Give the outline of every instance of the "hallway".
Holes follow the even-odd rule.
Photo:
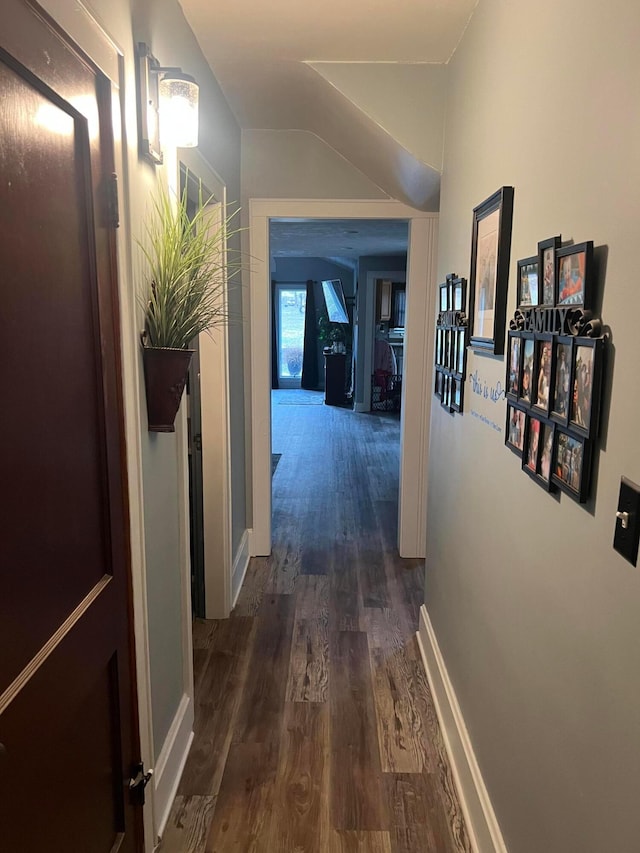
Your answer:
[[[459,853],[470,849],[415,636],[424,585],[422,561],[400,559],[396,554],[399,420],[392,415],[362,414],[323,405],[321,394],[287,391],[273,393],[274,453],[281,453],[273,478],[274,544],[271,557],[252,559],[237,606],[228,621],[196,621],[194,626],[195,738],[160,849],[161,853],[409,853]]]

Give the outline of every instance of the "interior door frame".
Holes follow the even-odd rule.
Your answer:
[[[404,373],[401,412],[401,450],[398,531],[398,548],[401,556],[423,558],[426,554],[427,478],[432,364],[433,358],[438,221],[438,213],[419,211],[395,200],[348,200],[262,199],[249,199],[249,222],[251,350],[251,463],[250,467],[252,520],[250,551],[251,556],[265,556],[271,553],[272,534],[271,523],[271,305],[269,223],[274,218],[310,219],[403,219],[409,221]]]
[[[202,428],[202,445],[204,541],[204,595],[205,617],[209,619],[226,618],[232,610],[232,579],[231,478],[230,421],[229,385],[229,346],[227,325],[223,324],[210,334],[204,333],[199,336],[200,364],[200,389]],[[227,201],[226,185],[218,173],[197,149],[181,149],[176,165],[170,171],[179,186],[181,164],[200,181],[215,200],[215,215],[221,224]],[[182,537],[187,543],[187,566],[190,558],[189,526],[188,459],[183,473],[187,483],[186,496],[180,500],[182,505],[186,504],[186,520],[181,520]]]

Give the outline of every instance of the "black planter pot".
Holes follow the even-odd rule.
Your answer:
[[[179,408],[187,378],[193,350],[148,347],[143,349],[143,356],[148,422],[148,430],[156,432],[175,432],[175,417]]]

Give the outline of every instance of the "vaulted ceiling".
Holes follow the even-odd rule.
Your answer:
[[[180,0],[184,13],[241,126],[254,129],[303,130],[314,133],[339,152],[391,196],[423,209],[437,210],[441,165],[441,140],[444,109],[439,73],[455,50],[478,0],[322,0],[321,4],[293,0],[230,0],[224,4],[203,0]],[[431,147],[423,146],[417,130],[395,120],[393,110],[396,99],[431,117],[434,126],[424,135],[433,136]]]

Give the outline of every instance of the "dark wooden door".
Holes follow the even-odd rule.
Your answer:
[[[130,853],[141,849],[140,810],[130,805],[127,789],[132,760],[138,753],[133,670],[126,485],[120,376],[114,230],[109,216],[108,189],[113,166],[109,83],[27,0],[4,0],[0,38],[0,373],[3,398],[0,408],[0,485],[2,492],[0,547],[0,781],[0,849],[9,853]]]

